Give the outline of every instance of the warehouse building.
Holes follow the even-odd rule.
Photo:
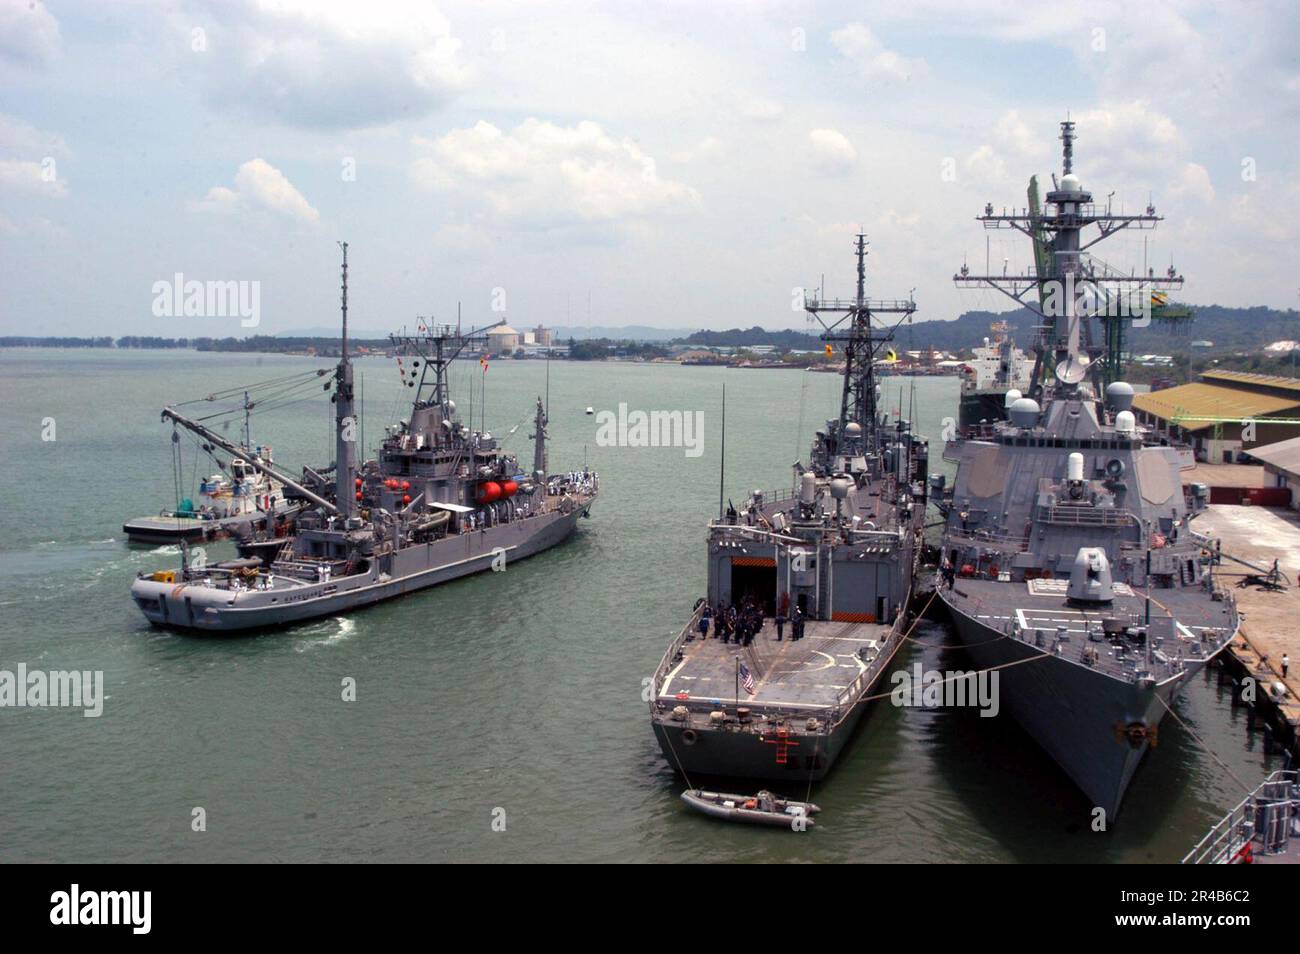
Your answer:
[[[1300,436],[1300,380],[1247,372],[1211,371],[1202,374],[1201,381],[1137,395],[1132,406],[1140,422],[1176,442],[1185,443],[1193,448],[1197,460],[1210,463],[1233,462],[1255,448]]]
[[[1289,500],[1285,501],[1293,508],[1300,508],[1300,437],[1298,437],[1251,449],[1250,456],[1263,465],[1265,473],[1265,483],[1268,488],[1284,489],[1289,492]]]

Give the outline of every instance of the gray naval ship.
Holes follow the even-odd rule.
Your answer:
[[[894,314],[905,320],[916,308],[912,301],[870,301],[864,296],[866,237],[857,236],[858,282],[855,300],[808,300],[805,306],[824,326],[823,341],[843,348],[846,364],[839,415],[815,435],[808,464],[795,463],[793,491],[751,494],[739,511],[731,507],[708,525],[708,592],[667,650],[655,674],[650,705],[651,724],[669,765],[689,777],[694,774],[810,781],[821,779],[836,761],[865,707],[865,699],[904,640],[903,633],[925,517],[927,445],[904,420],[891,421],[881,410],[874,370],[875,356],[897,327],[872,328],[873,316]],[[739,607],[737,634],[718,622],[731,607]],[[782,641],[776,638],[776,614],[790,617]],[[748,642],[736,638],[743,627],[759,630]],[[702,635],[700,621],[707,613],[713,620]]]
[[[598,492],[599,476],[588,471],[548,474],[546,410],[539,396],[534,417],[534,468],[527,475],[489,432],[475,432],[458,420],[447,381],[449,364],[487,329],[464,333],[449,327],[431,326],[418,335],[391,336],[398,353],[412,357],[407,385],[415,390],[411,416],[389,431],[376,459],[357,465],[353,372],[347,338],[347,245],[343,244],[342,355],[332,380],[336,436],[336,458],[333,500],[258,459],[248,461],[314,507],[299,516],[295,534],[274,542],[262,559],[252,557],[196,567],[183,558],[181,569],[140,575],[130,588],[133,599],[152,624],[216,633],[271,627],[348,611],[481,571],[499,568],[557,545],[572,533],[579,518],[588,514]],[[168,407],[163,416],[233,454],[237,449],[218,433]]]
[[[1038,313],[1042,321],[1032,392],[1009,402],[1008,421],[996,425],[990,438],[951,440],[943,455],[958,468],[952,488],[933,494],[945,518],[940,593],[964,646],[981,669],[1000,668],[1001,702],[1090,799],[1113,819],[1144,754],[1158,742],[1158,726],[1180,689],[1228,643],[1239,625],[1233,597],[1214,582],[1211,542],[1189,526],[1208,501],[1208,490],[1195,483],[1185,492],[1179,472],[1192,467],[1191,455],[1148,434],[1134,422],[1132,386],[1118,380],[1102,390],[1088,322],[1125,319],[1116,301],[1183,281],[1173,272],[1121,280],[1084,250],[1117,230],[1152,228],[1159,220],[1150,206],[1140,215],[1115,215],[1095,205],[1072,168],[1073,123],[1063,123],[1064,173],[1048,196],[1046,212],[985,212],[985,227],[1016,227],[1044,246],[1046,266],[1025,275],[974,275],[964,266],[956,277],[958,285],[992,285]],[[1099,227],[1100,237],[1080,237],[1091,224]],[[1036,289],[1044,309],[1025,300]]]

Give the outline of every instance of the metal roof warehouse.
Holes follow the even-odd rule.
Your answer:
[[[1252,448],[1300,436],[1300,380],[1248,372],[1209,371],[1202,374],[1202,381],[1137,395],[1134,401],[1134,409],[1142,423],[1175,440],[1186,442],[1194,448],[1198,460],[1210,462],[1230,462]]]

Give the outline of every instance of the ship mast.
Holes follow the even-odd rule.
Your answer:
[[[342,347],[340,361],[336,370],[336,385],[333,397],[336,408],[336,441],[335,502],[339,516],[345,521],[354,516],[356,510],[353,486],[355,471],[355,420],[353,370],[348,354],[347,314],[348,308],[348,268],[347,259],[348,243],[341,241],[342,257],[342,285],[341,304],[342,326]]]
[[[857,279],[856,296],[852,301],[806,297],[804,307],[824,328],[821,339],[829,344],[839,344],[845,355],[846,362],[837,434],[844,439],[848,423],[858,423],[862,428],[862,439],[867,442],[864,446],[874,446],[874,440],[869,437],[878,425],[874,368],[875,355],[882,345],[893,339],[894,329],[916,311],[913,300],[870,300],[865,295],[865,262],[868,244],[864,232],[856,236]],[[902,316],[893,327],[872,329],[872,316],[880,314],[898,314]],[[842,316],[831,320],[823,319],[823,313]],[[844,451],[862,452],[862,448],[845,447]]]
[[[423,334],[390,334],[390,339],[398,353],[415,355],[423,360],[418,381],[415,385],[414,409],[447,407],[450,397],[447,374],[451,364],[472,341],[484,339],[487,331],[505,323],[505,318],[495,323],[465,332],[460,331],[459,319],[455,330],[449,325],[435,325],[431,320]],[[432,395],[425,397],[426,388],[432,389]],[[429,381],[430,370],[433,374],[433,380]]]
[[[1119,320],[1136,309],[1149,316],[1151,288],[1183,285],[1183,279],[1171,265],[1165,276],[1123,274],[1088,253],[1090,248],[1123,229],[1153,230],[1161,218],[1150,203],[1141,215],[1118,215],[1093,204],[1092,193],[1084,189],[1073,169],[1074,121],[1061,122],[1062,174],[1046,197],[1047,210],[1037,209],[1035,183],[1031,182],[1030,207],[1019,211],[1005,209],[998,215],[990,202],[979,219],[987,230],[1012,228],[1028,236],[1034,244],[1036,263],[1027,274],[974,274],[964,263],[953,279],[957,287],[992,287],[1040,317],[1036,370],[1050,362],[1055,380],[1034,380],[1035,391],[1077,395],[1084,380],[1091,377],[1095,390],[1100,390],[1100,363],[1095,360],[1103,349],[1091,346],[1089,318],[1098,314],[1105,320]],[[1096,224],[1100,234],[1085,241],[1083,231]],[[1028,297],[1033,291],[1037,302]]]
[[[548,468],[547,443],[547,426],[549,419],[541,397],[539,395],[535,415],[534,432],[531,436],[534,441],[533,477],[540,484],[545,485]]]

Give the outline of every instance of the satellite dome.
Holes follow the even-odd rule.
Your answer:
[[[856,422],[848,422],[845,427],[845,434],[849,437],[857,437],[861,435],[862,431],[861,425]]]
[[[1136,429],[1136,422],[1135,415],[1130,410],[1123,410],[1116,415],[1115,424],[1115,428],[1118,433],[1130,435],[1134,434]]]
[[[1071,172],[1062,177],[1060,181],[1060,191],[1064,192],[1077,193],[1083,191],[1079,177]]]
[[[1040,411],[1038,403],[1032,399],[1022,397],[1015,401],[1009,409],[1009,416],[1014,425],[1021,428],[1030,428],[1036,424]]]
[[[1105,393],[1107,404],[1117,411],[1127,411],[1132,406],[1135,392],[1131,385],[1122,381],[1116,381],[1107,386]]]
[[[1006,408],[1010,408],[1023,397],[1022,393],[1019,389],[1012,388],[1006,392],[1004,406]]]

